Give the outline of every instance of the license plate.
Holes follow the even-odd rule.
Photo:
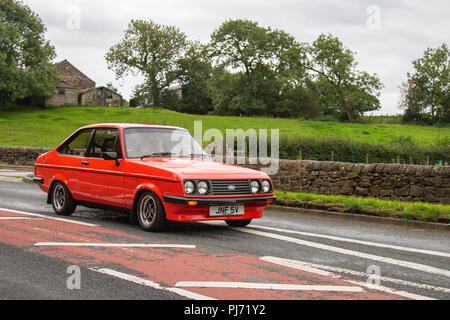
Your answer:
[[[229,206],[211,206],[210,209],[210,216],[214,217],[221,216],[235,216],[244,215],[245,213],[245,209],[244,205],[237,205],[235,206],[231,205]]]

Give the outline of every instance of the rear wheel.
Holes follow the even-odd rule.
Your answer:
[[[163,230],[166,224],[165,210],[160,200],[154,193],[150,192],[144,192],[140,197],[137,205],[136,216],[138,222],[140,226],[144,231],[155,232]]]
[[[56,182],[52,189],[52,205],[54,210],[57,215],[65,216],[69,216],[73,214],[76,208],[76,204],[73,198],[68,189],[64,184],[60,182]]]
[[[231,227],[245,227],[249,225],[252,221],[252,219],[248,219],[250,220],[230,220],[225,222]]]

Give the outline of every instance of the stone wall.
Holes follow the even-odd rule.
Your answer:
[[[280,171],[272,177],[276,189],[286,191],[331,195],[338,195],[379,198],[389,200],[413,201],[450,204],[450,166],[423,166],[392,164],[361,164],[329,162],[284,160],[280,160]],[[250,168],[260,170],[261,165],[245,165]]]
[[[372,197],[389,200],[413,201],[450,204],[450,166],[422,166],[391,164],[360,164],[331,162],[280,160],[280,170],[272,177],[276,190],[332,195],[339,195],[365,197]],[[48,149],[30,148],[0,147],[0,163],[4,163],[20,165],[33,165],[38,155],[47,152]],[[261,170],[262,165],[244,165],[252,169]]]
[[[9,147],[0,147],[0,164],[17,165],[30,166],[34,165],[35,161],[39,155],[50,151],[49,149],[37,148],[31,148]]]

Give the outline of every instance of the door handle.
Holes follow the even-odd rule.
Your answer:
[[[90,163],[86,161],[82,161],[82,163],[81,164],[85,166],[89,166]]]

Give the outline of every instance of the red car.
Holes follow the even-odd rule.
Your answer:
[[[58,215],[72,215],[77,205],[98,208],[111,208],[124,209],[130,213],[131,223],[138,223],[145,231],[158,231],[163,229],[166,221],[200,221],[223,220],[233,227],[242,227],[247,225],[254,219],[262,217],[263,210],[275,200],[272,181],[265,173],[245,168],[217,163],[210,159],[201,146],[186,129],[171,127],[129,124],[102,124],[87,126],[79,129],[54,150],[39,157],[35,165],[35,181],[44,192],[48,193],[47,201]]]

